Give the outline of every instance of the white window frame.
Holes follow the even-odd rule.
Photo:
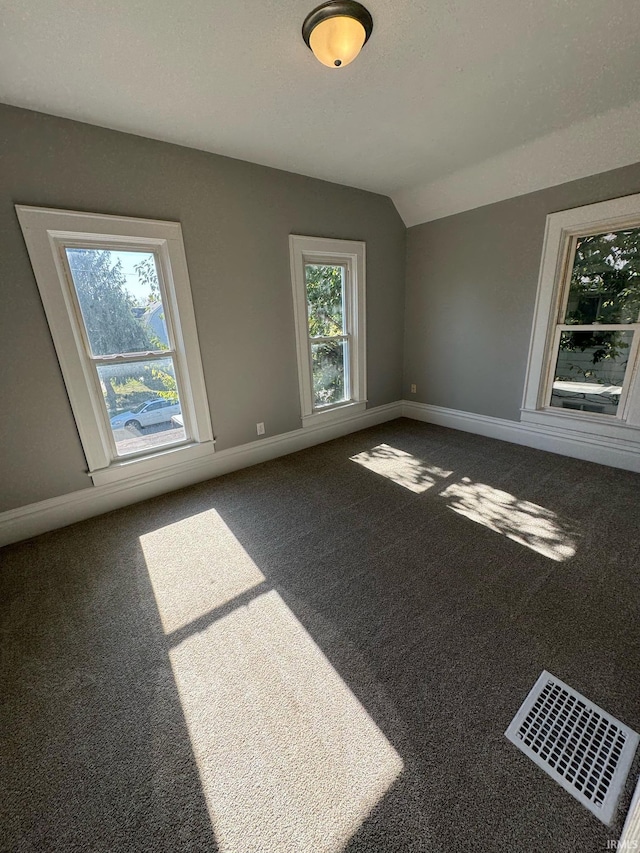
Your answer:
[[[366,409],[366,250],[365,242],[295,235],[290,235],[290,255],[302,423],[304,427],[345,419]],[[347,384],[350,399],[335,404],[314,408],[310,341],[308,319],[305,267],[308,263],[341,266],[345,268],[345,308],[346,330],[345,335],[348,339],[348,363],[344,369],[348,371]]]
[[[617,415],[595,414],[549,406],[559,331],[567,299],[577,237],[640,227],[640,193],[624,197],[550,214],[547,219],[521,415],[522,421],[568,431],[578,436],[605,436],[626,441],[640,442],[640,380],[639,375],[640,323],[617,325],[620,330],[633,329],[635,333]],[[577,326],[570,327],[577,331],[587,327]]]
[[[22,229],[87,462],[89,473],[95,485],[102,485],[137,476],[153,473],[213,453],[214,442],[180,223],[41,208],[17,205],[16,212]],[[173,346],[171,351],[180,388],[180,400],[187,438],[183,443],[156,448],[131,456],[117,457],[103,397],[91,357],[65,252],[66,247],[94,248],[153,253],[156,261],[166,323]]]

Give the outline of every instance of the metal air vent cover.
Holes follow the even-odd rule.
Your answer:
[[[505,733],[506,737],[604,823],[610,824],[640,738],[636,733],[547,671],[543,671]]]

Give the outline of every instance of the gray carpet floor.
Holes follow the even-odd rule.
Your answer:
[[[504,738],[504,731],[541,671],[546,668],[635,729],[640,731],[640,476],[402,419],[20,543],[1,551],[2,679],[0,850],[12,851],[196,851],[239,853],[395,851],[604,851],[619,836],[638,770],[636,757],[614,826],[604,826]]]

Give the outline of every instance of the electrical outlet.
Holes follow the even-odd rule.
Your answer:
[[[415,384],[411,384],[410,389],[411,393],[414,393],[414,395],[417,391],[417,385]]]
[[[260,435],[264,435],[265,433],[265,426],[263,422],[259,422],[261,423],[257,423],[257,434]]]

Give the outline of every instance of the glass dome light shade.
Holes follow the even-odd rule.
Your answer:
[[[316,58],[324,65],[333,68],[342,67],[351,63],[359,54],[364,44],[366,37],[365,29],[361,23],[354,18],[345,16],[338,16],[325,19],[315,26],[309,37],[309,44]]]

